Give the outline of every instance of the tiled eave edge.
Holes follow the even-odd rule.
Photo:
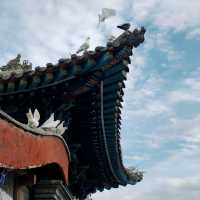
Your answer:
[[[0,96],[5,96],[20,93],[32,91],[41,89],[59,84],[76,78],[92,72],[105,70],[111,67],[115,64],[125,59],[130,63],[129,55],[132,55],[132,50],[133,46],[137,47],[144,39],[144,35],[139,32],[136,28],[133,32],[125,32],[118,37],[113,43],[108,43],[106,47],[96,47],[94,51],[90,51],[86,52],[81,56],[74,54],[71,57],[71,59],[60,59],[57,65],[53,65],[52,63],[48,63],[46,67],[36,67],[34,71],[26,72],[19,74],[12,73],[9,77],[4,78],[0,77]]]
[[[121,63],[121,65],[114,66],[117,68],[122,68],[118,72],[114,73],[108,71],[104,75],[104,79],[101,83],[100,100],[99,106],[101,111],[100,113],[102,133],[101,142],[99,143],[103,144],[103,148],[105,152],[106,158],[98,159],[105,162],[105,168],[108,164],[111,173],[114,178],[110,186],[113,187],[118,187],[118,185],[124,185],[131,184],[133,185],[142,180],[137,177],[138,176],[130,177],[126,169],[123,164],[122,157],[120,141],[121,116],[122,103],[124,94],[123,89],[125,86],[124,82],[126,79],[126,74],[128,71],[127,65]],[[114,88],[112,92],[110,88]],[[110,188],[108,185],[106,187]],[[99,144],[94,144],[97,145]]]
[[[128,66],[130,58],[128,57],[132,55],[132,49],[131,45],[127,45],[116,54],[114,58],[118,58],[118,62],[113,63],[112,67],[104,71],[104,75],[101,82],[101,93],[97,107],[96,111],[100,117],[97,117],[98,122],[96,123],[101,125],[102,132],[98,132],[98,124],[97,126],[97,130],[93,131],[94,136],[96,133],[102,135],[101,137],[95,136],[93,142],[98,161],[101,162],[101,166],[104,168],[105,174],[101,174],[105,178],[105,183],[101,186],[97,187],[97,189],[101,190],[104,188],[117,187],[120,185],[135,184],[141,180],[137,175],[130,177],[125,167],[123,166],[121,149],[120,142],[121,113],[122,103],[124,94],[123,89],[125,87],[126,73],[129,71]],[[109,173],[106,172],[109,165]],[[98,97],[98,93],[93,95]],[[106,180],[109,179],[109,184]],[[98,110],[101,110],[100,114]],[[99,118],[102,120],[98,120]],[[99,138],[99,142],[97,138]]]
[[[120,142],[120,137],[121,115],[121,110],[124,92],[123,94],[123,88],[125,87],[124,80],[126,80],[126,73],[129,71],[128,66],[130,60],[129,56],[133,55],[132,54],[132,48],[129,44],[122,49],[118,53],[115,57],[120,61],[113,63],[112,68],[107,69],[104,73],[103,81],[101,81],[101,87],[100,104],[99,106],[101,111],[101,115],[102,133],[101,142],[106,155],[106,157],[98,158],[100,162],[101,161],[105,163],[105,167],[108,165],[113,178],[110,185],[104,185],[104,187],[108,189],[111,187],[118,187],[118,185],[136,184],[138,182],[142,179],[136,175],[131,177],[125,167],[123,166],[121,149]],[[101,147],[97,145],[96,153]],[[129,55],[125,59],[124,55]],[[96,189],[102,190],[102,187]],[[95,146],[99,143],[95,142]],[[126,51],[126,54],[123,52]]]

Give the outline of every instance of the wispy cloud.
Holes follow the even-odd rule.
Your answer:
[[[136,199],[149,200],[158,200],[162,197],[163,200],[175,199],[182,200],[187,200],[189,197],[193,200],[198,200],[200,193],[199,187],[200,181],[200,175],[199,170],[200,160],[195,158],[200,152],[197,148],[195,152],[193,149],[189,155],[187,151],[178,151],[174,152],[171,156],[158,163],[147,171],[145,174],[145,179],[140,183],[135,186],[129,186],[125,188],[121,188],[118,190],[113,190],[110,192],[104,192],[104,194],[100,193],[96,195],[95,200],[102,199],[102,194],[105,200],[111,198],[132,200]]]
[[[200,67],[198,67],[189,74],[188,75],[185,79],[183,79],[178,89],[173,91],[170,93],[169,94],[169,102],[172,103],[178,103],[182,101],[192,101],[200,103],[200,94],[199,90],[200,86],[200,76],[199,78],[200,71]]]
[[[135,18],[140,22],[150,22],[159,27],[162,28],[166,29],[170,29],[174,31],[185,31],[189,33],[191,30],[191,28],[195,28],[199,26],[200,25],[199,16],[200,2],[197,0],[192,0],[190,1],[186,0],[178,1],[174,2],[173,0],[165,0],[161,1],[157,0],[144,0],[140,1],[137,1],[133,3],[132,8],[135,15]]]
[[[56,62],[61,56],[66,57],[71,53],[73,53],[85,39],[87,36],[91,36],[91,49],[98,45],[105,44],[105,36],[112,33],[114,29],[118,31],[116,27],[121,20],[120,15],[113,17],[111,21],[108,20],[102,29],[97,26],[98,22],[98,14],[101,10],[102,7],[113,7],[120,10],[121,5],[123,5],[121,0],[111,1],[94,2],[89,0],[84,2],[75,0],[76,1],[53,0],[47,1],[41,0],[39,4],[34,1],[19,0],[15,2],[10,2],[4,1],[1,6],[4,11],[1,15],[0,21],[4,24],[0,27],[2,38],[0,41],[6,43],[3,45],[14,49],[10,52],[14,54],[21,52],[24,57],[28,58],[36,65],[43,65],[48,62]],[[11,9],[15,11],[11,14]],[[17,35],[13,33],[17,31]],[[89,5],[90,9],[87,9]],[[2,62],[5,62],[3,58]],[[5,59],[7,59],[7,55]]]

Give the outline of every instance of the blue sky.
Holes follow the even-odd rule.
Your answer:
[[[10,59],[21,53],[23,58],[31,61],[34,66],[43,65],[48,62],[56,63],[59,57],[68,57],[70,53],[74,53],[87,36],[91,36],[91,50],[97,45],[105,45],[106,38],[111,34],[116,36],[122,32],[115,27],[120,23],[130,22],[132,27],[144,25],[147,30],[145,43],[135,50],[126,85],[123,114],[122,145],[124,163],[128,166],[135,166],[146,172],[143,181],[135,186],[122,187],[93,195],[94,200],[104,199],[147,200],[186,200],[190,199],[195,200],[199,199],[200,193],[200,157],[200,65],[199,50],[200,44],[200,1],[196,0],[161,0],[104,0],[100,1],[92,0],[79,1],[51,0],[32,1],[18,0],[13,1],[1,0],[0,26],[0,64],[4,64]],[[97,28],[97,15],[103,7],[116,8],[118,15],[108,20],[101,26]]]

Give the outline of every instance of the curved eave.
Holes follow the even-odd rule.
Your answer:
[[[123,62],[116,65],[111,69],[105,72],[101,87],[101,97],[102,119],[102,123],[103,123],[102,127],[103,137],[107,158],[110,168],[112,174],[116,181],[119,185],[136,184],[138,181],[138,179],[130,179],[124,166],[123,166],[121,149],[120,140],[121,109],[119,106],[122,102],[124,93],[122,88],[126,79],[126,74],[128,71],[128,66]],[[118,102],[118,105],[115,103]]]
[[[121,115],[121,104],[123,100],[123,96],[124,94],[123,89],[125,86],[126,75],[129,70],[127,65],[131,62],[129,57],[132,55],[132,46],[130,41],[131,37],[128,44],[126,43],[123,48],[119,49],[115,55],[114,59],[119,62],[113,63],[112,68],[105,70],[103,78],[101,82],[100,97],[101,116],[102,136],[102,143],[104,147],[105,151],[106,158],[100,159],[105,161],[105,167],[108,165],[113,178],[109,185],[112,187],[116,187],[119,185],[135,184],[142,180],[135,176],[130,177],[125,167],[123,166],[121,149],[120,142],[120,137]],[[144,37],[140,40],[144,42]],[[126,31],[124,34],[126,38]],[[106,163],[105,159],[107,161],[107,165]]]
[[[4,96],[13,95],[19,93],[29,92],[31,91],[38,90],[53,86],[82,76],[88,73],[96,71],[103,71],[107,68],[113,67],[111,66],[121,61],[125,58],[132,54],[131,50],[133,46],[137,47],[141,43],[144,41],[144,33],[136,29],[132,32],[125,32],[118,37],[113,43],[108,43],[106,47],[96,47],[94,51],[89,51],[84,53],[82,57],[75,54],[72,55],[70,59],[60,59],[56,65],[51,64],[53,63],[48,63],[46,67],[36,67],[34,71],[23,72],[19,74],[14,72],[4,77],[0,72],[0,96]]]
[[[96,124],[93,129],[90,135],[94,135],[92,141],[99,168],[101,168],[98,173],[101,174],[101,184],[98,182],[94,187],[101,191],[105,188],[108,189],[122,185],[132,184],[133,185],[142,180],[136,176],[138,175],[130,177],[126,169],[123,164],[122,159],[122,155],[120,141],[121,115],[122,103],[124,94],[123,90],[125,86],[126,75],[129,71],[128,64],[128,57],[115,64],[110,68],[104,71],[100,84],[100,88],[97,88],[97,92],[94,95],[93,103],[94,103],[96,110],[95,114],[93,116],[96,120]],[[119,57],[120,52],[114,56]]]
[[[90,134],[92,138],[92,142],[97,162],[98,170],[98,176],[102,177],[96,177],[97,181],[92,186],[88,183],[90,186],[87,192],[90,193],[97,189],[101,191],[105,188],[109,189],[112,187],[118,187],[119,185],[136,184],[139,179],[130,178],[130,177],[122,163],[122,158],[120,142],[119,134],[120,136],[121,114],[121,110],[124,92],[122,91],[125,86],[126,75],[129,70],[127,65],[130,64],[130,56],[132,56],[132,50],[133,46],[137,47],[141,43],[144,41],[144,33],[140,34],[138,31],[139,37],[134,37],[136,36],[126,32],[120,36],[113,44],[115,50],[113,54],[113,58],[109,64],[103,66],[103,74],[100,83],[100,88],[97,87],[96,93],[94,91],[94,96],[93,103],[95,112],[92,119],[88,119],[94,121],[94,125]],[[98,69],[98,65],[94,68],[94,69]],[[103,58],[101,61],[104,62]]]

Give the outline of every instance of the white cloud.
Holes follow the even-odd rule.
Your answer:
[[[199,14],[200,6],[200,2],[197,0],[189,0],[191,1],[185,0],[178,1],[168,0],[161,0],[163,1],[155,0],[143,0],[139,1],[135,1],[132,5],[134,14],[135,14],[135,18],[140,22],[145,21],[149,22],[149,21],[158,26],[162,28],[168,29],[172,29],[178,31],[185,31],[190,32],[192,28],[196,28],[195,27],[200,25],[200,12]]]
[[[200,68],[196,68],[191,74],[188,74],[188,77],[183,80],[179,88],[178,89],[173,91],[169,93],[168,98],[169,103],[173,104],[178,103],[182,101],[192,101],[200,103],[200,94],[199,90],[200,86],[200,78],[199,76],[200,72]]]
[[[141,156],[137,155],[126,155],[123,157],[126,161],[127,159],[129,163],[131,161],[133,163],[137,163],[145,160],[145,161],[149,160],[149,157],[144,155],[139,155]]]
[[[179,91],[178,90],[171,92],[169,96],[169,101],[172,103],[177,103],[183,101],[191,101],[200,102],[200,94],[196,93],[192,93],[194,92],[186,89],[183,89]]]
[[[57,62],[57,59],[61,57],[67,57],[71,53],[75,52],[79,46],[85,39],[87,36],[91,36],[91,50],[98,45],[105,45],[104,41],[106,35],[121,32],[116,27],[122,20],[120,15],[108,20],[100,27],[97,26],[98,22],[98,14],[101,10],[102,7],[111,7],[119,10],[123,5],[123,1],[119,0],[113,1],[102,1],[100,2],[88,0],[83,2],[76,0],[72,1],[58,0],[49,0],[48,3],[46,1],[42,0],[38,3],[34,1],[18,0],[14,2],[4,2],[4,10],[8,10],[4,18],[1,17],[0,22],[3,22],[1,28],[0,27],[1,33],[0,34],[5,41],[8,36],[9,38],[4,46],[11,46],[10,43],[12,43],[12,51],[14,55],[21,52],[25,58],[29,58],[35,65],[43,65],[49,62]],[[11,9],[14,9],[15,16],[8,14]],[[4,57],[1,62],[7,62],[7,57]],[[17,34],[12,34],[14,30]]]
[[[185,150],[190,154],[196,151],[196,147],[198,148],[200,144],[200,115],[197,115],[197,116],[191,119],[178,119],[176,120],[174,125],[176,130],[182,134],[182,137],[185,142],[183,145],[183,151],[185,151]]]
[[[187,34],[186,39],[191,40],[193,39],[200,40],[200,28],[198,27],[192,30],[192,31]]]
[[[200,182],[200,178],[198,177],[192,177],[182,178],[178,177],[180,178],[174,177],[176,178],[172,178],[166,179],[167,184],[168,184],[175,189],[189,190],[193,189],[191,190],[200,190],[199,187]]]
[[[165,113],[165,114],[169,111],[170,111],[169,107],[162,102],[157,100],[147,100],[144,104],[142,108],[141,105],[136,105],[135,104],[134,109],[126,111],[125,115],[129,115],[127,116],[130,118],[134,117],[135,118],[137,117],[148,118],[161,114]],[[145,95],[150,95],[150,91],[144,91],[148,94]],[[129,107],[133,107],[133,103],[132,105],[129,105]],[[126,116],[125,117],[124,115],[125,119],[126,119]],[[136,102],[131,102],[134,103]],[[147,96],[146,98],[148,98]]]
[[[135,200],[139,199],[144,200],[160,200],[161,198],[164,200],[189,200],[187,199],[197,200],[199,199],[200,191],[199,185],[200,183],[200,175],[199,171],[200,161],[199,156],[198,156],[200,152],[199,148],[194,149],[189,153],[183,149],[178,151],[173,152],[170,157],[166,158],[159,162],[151,168],[149,168],[145,174],[143,181],[134,186],[129,186],[125,188],[120,187],[118,190],[106,191],[103,193],[99,193],[94,196],[94,200],[104,199],[109,200],[110,198],[119,199]],[[190,128],[185,129],[184,122],[182,120],[183,129],[186,133]]]
[[[128,78],[128,87],[127,87],[125,92],[126,92],[125,98],[124,105],[125,108],[123,113],[123,117],[125,120],[140,117],[146,118],[155,116],[160,114],[165,113],[170,111],[170,109],[166,103],[162,101],[162,97],[159,98],[159,94],[161,91],[163,84],[164,86],[164,81],[159,75],[154,73],[154,74],[147,76],[149,77],[144,77],[143,72],[146,69],[141,67],[142,68],[136,68],[136,72],[134,72],[134,70],[131,71]]]

